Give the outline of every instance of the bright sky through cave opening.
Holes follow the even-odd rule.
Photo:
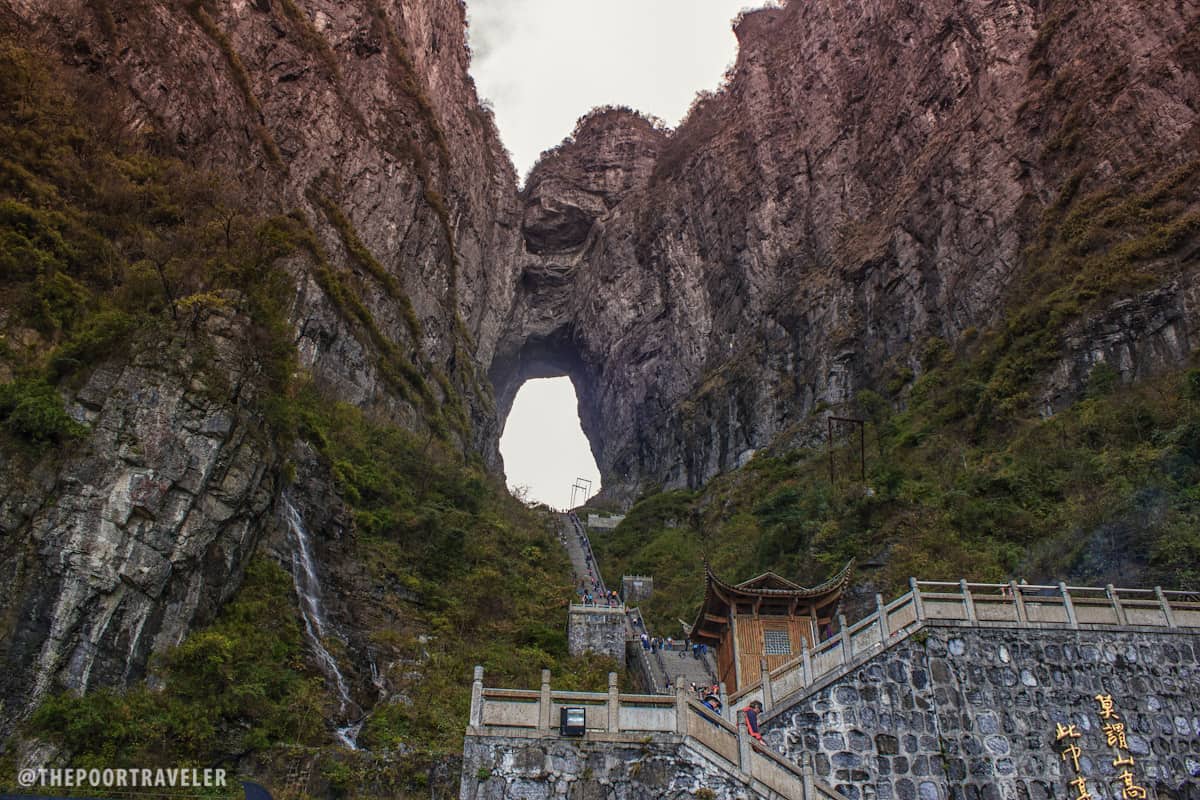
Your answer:
[[[578,405],[574,387],[568,377],[528,380],[517,392],[499,444],[509,488],[529,501],[541,502],[555,509],[566,509],[570,504],[572,484],[580,477],[591,479],[593,493],[600,489],[600,475],[578,417]],[[576,504],[581,504],[584,498],[576,496]]]

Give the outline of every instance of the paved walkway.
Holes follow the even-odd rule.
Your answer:
[[[690,642],[676,641],[673,649],[656,648],[652,651],[641,648],[641,656],[649,668],[652,693],[666,694],[672,692],[677,680],[681,680],[685,688],[694,684],[698,687],[708,687],[716,682],[714,665],[711,650],[706,656],[699,658],[693,657]]]
[[[585,529],[578,519],[572,514],[566,514],[561,517],[560,526],[560,539],[567,551],[575,573],[574,589],[578,589],[580,582],[584,581],[587,589],[592,591],[598,605],[605,605],[601,600],[607,592],[603,579],[595,565],[595,558],[590,546]],[[582,602],[577,595],[575,601]],[[593,586],[598,583],[598,589]]]
[[[676,640],[675,649],[668,651],[657,648],[653,653],[643,650],[642,654],[650,674],[652,693],[669,694],[677,678],[682,677],[685,686],[695,683],[699,686],[707,686],[715,682],[715,666],[711,652],[703,658],[693,658],[690,643]],[[563,514],[560,520],[559,539],[566,549],[575,573],[574,590],[578,589],[581,580],[597,599],[597,605],[607,605],[602,599],[607,590],[595,561],[585,526],[574,514]],[[655,634],[646,628],[639,609],[626,609],[626,638],[638,639],[644,631],[649,637]],[[577,593],[573,601],[581,602]],[[595,582],[599,588],[593,588]]]

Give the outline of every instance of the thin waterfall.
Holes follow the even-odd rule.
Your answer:
[[[351,698],[347,683],[339,668],[336,660],[323,643],[328,625],[323,608],[321,586],[310,546],[310,538],[301,515],[286,493],[282,498],[286,522],[296,543],[292,553],[292,574],[305,626],[305,633],[322,672],[336,687],[339,698],[339,715],[344,715],[348,709],[358,710]],[[351,749],[357,749],[356,738],[362,726],[362,719],[337,729],[336,734],[339,740]]]

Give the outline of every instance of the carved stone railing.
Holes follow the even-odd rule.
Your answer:
[[[1103,588],[1019,584],[1014,582],[1004,584],[922,581],[912,578],[908,593],[887,604],[876,594],[876,612],[851,625],[839,614],[839,632],[810,650],[805,644],[799,657],[770,671],[762,664],[759,680],[742,688],[729,699],[737,707],[755,700],[762,702],[765,710],[794,702],[796,694],[815,685],[828,683],[874,654],[901,641],[926,624],[947,624],[983,627],[1014,627],[1077,629],[1146,627],[1151,628],[1200,628],[1200,594],[1155,589],[1118,589],[1110,585]]]
[[[730,697],[724,707],[742,709],[755,699],[762,702],[767,715],[796,703],[804,694],[838,679],[870,658],[929,625],[1083,630],[1102,629],[1173,629],[1200,630],[1200,594],[1154,590],[1032,585],[919,581],[910,578],[910,592],[887,604],[876,594],[876,612],[851,625],[841,616],[839,633],[811,649],[804,647],[799,658],[770,671],[763,666],[760,680]],[[559,710],[567,705],[587,709],[587,738],[594,741],[616,740],[629,734],[674,736],[698,750],[757,791],[798,800],[843,799],[835,790],[815,779],[810,765],[793,763],[757,743],[747,734],[740,710],[737,725],[691,700],[677,679],[675,695],[620,694],[615,673],[610,674],[607,693],[552,691],[549,671],[543,671],[540,691],[484,688],[482,667],[476,667],[468,736],[556,737]]]
[[[757,743],[746,730],[743,710],[736,725],[692,700],[684,689],[678,687],[674,695],[623,694],[618,691],[616,673],[610,673],[608,693],[596,693],[552,690],[549,670],[543,670],[541,690],[514,690],[483,687],[483,667],[475,667],[468,736],[522,737],[558,737],[557,722],[561,708],[569,706],[586,708],[586,738],[590,741],[619,740],[620,735],[662,734],[688,745],[762,796],[788,798],[792,800],[846,800],[841,794],[815,778],[809,762],[799,766]]]

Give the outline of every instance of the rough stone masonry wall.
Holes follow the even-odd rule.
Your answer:
[[[590,652],[599,655],[612,657],[624,668],[626,661],[625,616],[623,609],[605,609],[597,608],[584,610],[580,607],[573,606],[569,611],[568,632],[569,654],[574,655],[582,655]]]
[[[1056,723],[1078,726],[1081,774],[1087,778],[1087,789],[1096,800],[1123,797],[1112,754],[1100,729],[1098,693],[1110,694],[1128,730],[1128,751],[1136,760],[1132,771],[1151,798],[1200,797],[1200,641],[1199,633],[1040,630],[929,627],[764,723],[766,742],[798,762],[803,751],[814,753],[817,775],[853,800],[1035,800],[1077,797],[1072,766],[1061,759],[1062,744],[1055,742]]]
[[[570,798],[574,800],[682,800],[705,796],[715,800],[741,800],[750,796],[746,788],[716,765],[682,743],[678,737],[630,735],[617,740],[605,741],[510,737],[466,737],[460,800],[481,800]]]

